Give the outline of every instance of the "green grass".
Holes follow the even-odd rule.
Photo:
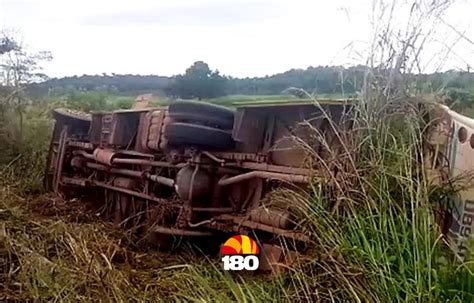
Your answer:
[[[231,95],[203,101],[226,106],[236,106],[254,104],[266,104],[294,102],[312,102],[312,98],[315,98],[323,100],[338,100],[343,99],[342,95],[338,94],[316,95],[311,97],[309,96],[302,98],[297,97],[293,95],[287,95],[281,94],[283,95]]]
[[[294,96],[290,95],[230,95],[216,98],[208,100],[207,101],[214,103],[225,105],[225,104],[229,104],[245,102],[251,102],[270,101],[293,100],[297,100],[298,98]]]
[[[116,95],[110,93],[94,91],[88,92],[76,91],[67,95],[55,97],[47,101],[50,105],[53,104],[57,107],[66,107],[87,112],[104,110],[109,111],[121,109],[131,109],[135,101],[135,97],[130,96]],[[212,99],[206,99],[201,101],[225,106],[234,107],[242,105],[257,104],[265,104],[291,102],[311,102],[311,98],[301,98],[291,95],[229,95]],[[154,96],[150,103],[149,107],[155,107],[166,106],[177,100],[166,97]],[[331,100],[342,99],[341,95],[334,94],[332,95],[318,95],[317,98]],[[193,101],[199,101],[197,99]]]
[[[360,111],[357,124],[364,139],[353,146],[349,139],[345,145],[346,153],[335,155],[336,164],[346,167],[346,172],[333,181],[329,196],[326,184],[315,182],[308,193],[282,192],[279,199],[297,208],[303,220],[299,223],[312,238],[312,250],[285,274],[269,281],[259,281],[223,276],[218,269],[196,269],[189,278],[191,287],[182,288],[186,298],[204,298],[210,301],[221,301],[223,289],[227,289],[227,297],[245,302],[261,302],[276,300],[289,302],[300,301],[385,302],[471,302],[474,298],[474,265],[470,258],[463,263],[458,262],[444,241],[435,219],[435,212],[440,205],[443,196],[455,194],[450,186],[431,184],[418,163],[417,149],[421,138],[416,119],[417,115],[370,117]],[[383,117],[385,123],[365,122],[378,120]],[[353,152],[354,148],[358,149],[358,153]],[[317,129],[314,136],[319,136]]]

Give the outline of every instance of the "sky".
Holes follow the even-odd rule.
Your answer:
[[[349,65],[365,62],[365,51],[369,48],[374,26],[373,17],[373,0],[190,0],[80,0],[0,0],[0,28],[13,33],[31,51],[50,50],[54,59],[44,65],[44,72],[51,77],[57,77],[87,74],[155,74],[169,76],[181,73],[194,62],[200,60],[207,62],[212,69],[217,69],[223,74],[239,77],[265,76],[296,68],[323,65]],[[428,48],[429,57],[443,62],[443,69],[463,69],[474,65],[474,24],[472,16],[474,9],[474,0],[460,0],[433,26],[443,25]],[[451,49],[448,57],[433,50],[442,47]],[[396,11],[395,15],[398,21],[404,20],[405,11]]]

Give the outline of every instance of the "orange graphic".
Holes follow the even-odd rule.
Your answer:
[[[257,244],[254,240],[249,237],[245,235],[238,235],[230,238],[225,242],[221,249],[221,255],[229,255],[250,254],[254,255],[259,253],[259,249]]]

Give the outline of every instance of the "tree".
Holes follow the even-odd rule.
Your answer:
[[[9,52],[14,50],[18,48],[18,46],[16,42],[12,39],[9,37],[5,36],[0,38],[0,55],[2,55]]]
[[[43,51],[34,53],[27,52],[24,47],[12,38],[4,35],[0,40],[0,86],[2,89],[3,98],[1,98],[0,109],[3,115],[2,120],[11,112],[19,116],[19,138],[21,141],[23,130],[23,115],[25,102],[28,101],[25,93],[25,89],[30,83],[41,81],[47,78],[45,74],[41,73],[41,62],[48,61],[52,59],[50,52]]]
[[[185,99],[196,98],[200,100],[204,98],[212,98],[225,95],[227,79],[219,74],[218,70],[213,71],[209,68],[208,64],[202,61],[198,61],[186,70],[185,74],[176,76],[166,90],[169,95],[177,96]]]

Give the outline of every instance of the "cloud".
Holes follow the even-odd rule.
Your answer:
[[[81,18],[78,22],[82,25],[109,26],[151,25],[172,26],[227,26],[254,23],[271,19],[277,18],[285,13],[283,5],[271,5],[267,2],[254,2],[249,1],[237,3],[210,2],[197,5],[188,6],[158,7],[136,10],[130,10],[119,13],[112,13],[93,15]]]

